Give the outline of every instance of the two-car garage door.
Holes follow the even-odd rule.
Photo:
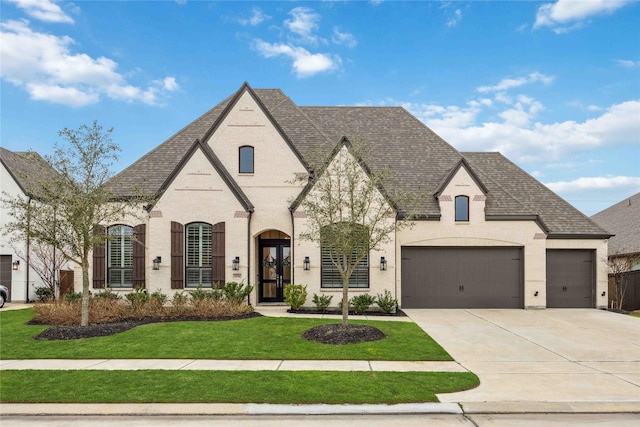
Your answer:
[[[519,247],[404,247],[400,250],[402,255],[401,276],[402,290],[401,303],[402,308],[523,308],[523,250]]]

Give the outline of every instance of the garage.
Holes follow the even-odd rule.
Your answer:
[[[402,308],[523,308],[523,273],[524,269],[523,248],[517,247],[401,247],[402,262],[401,285],[402,289],[401,304]]]
[[[546,280],[547,308],[594,308],[595,276],[595,252],[591,250],[547,250],[546,259],[547,271]]]

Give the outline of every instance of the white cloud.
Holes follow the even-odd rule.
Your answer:
[[[293,60],[292,66],[298,78],[302,78],[311,76],[318,73],[333,70],[338,68],[340,64],[340,58],[329,54],[319,53],[313,54],[303,48],[280,43],[269,43],[257,38],[254,42],[254,48],[262,55],[267,58],[280,56],[284,56]]]
[[[569,155],[608,146],[630,144],[640,146],[640,99],[623,102],[604,108],[590,105],[587,109],[598,116],[580,122],[571,120],[549,123],[541,122],[538,117],[544,106],[540,101],[522,94],[507,95],[503,90],[515,88],[534,81],[549,82],[552,78],[539,73],[534,73],[521,78],[506,79],[494,86],[479,87],[480,92],[494,92],[494,99],[481,98],[468,102],[462,106],[446,106],[387,100],[383,105],[400,104],[425,123],[446,140],[451,141],[460,151],[499,151],[518,162],[542,162],[548,164],[565,158]]]
[[[73,39],[67,36],[60,36],[34,31],[29,27],[29,21],[7,21],[0,24],[0,35],[2,39],[0,46],[0,58],[2,65],[0,76],[15,85],[24,88],[30,95],[32,99],[78,107],[98,102],[103,95],[110,98],[129,102],[137,101],[152,105],[159,104],[164,93],[177,90],[178,86],[173,77],[168,77],[161,81],[155,82],[145,89],[128,84],[123,75],[117,72],[118,63],[109,58],[103,57],[93,58],[84,53],[75,53],[70,49],[75,43]]]
[[[626,68],[633,68],[640,67],[640,61],[626,60],[621,60],[619,59],[615,62],[619,65]]]
[[[51,23],[74,23],[74,20],[68,15],[55,3],[50,0],[7,0],[15,5],[19,8],[25,11],[26,14],[35,19]]]
[[[238,22],[242,25],[256,26],[265,21],[266,20],[271,19],[271,17],[263,13],[260,8],[255,7],[252,9],[252,13],[251,17],[244,19],[240,19]]]
[[[448,19],[446,25],[449,27],[453,27],[457,25],[460,21],[462,18],[462,13],[460,9],[456,9],[453,14],[453,16]]]
[[[585,21],[591,17],[603,14],[610,14],[622,7],[631,2],[631,0],[592,0],[586,1],[564,0],[559,0],[555,3],[550,3],[544,4],[538,8],[534,28],[546,26],[552,28],[555,33],[564,33],[582,27]]]
[[[335,44],[344,45],[351,48],[355,47],[357,44],[355,37],[350,33],[346,32],[342,32],[336,27],[334,27],[333,32],[332,40]]]
[[[532,83],[541,82],[545,84],[549,84],[553,81],[554,77],[545,75],[541,73],[536,72],[528,74],[530,75],[517,78],[508,78],[504,79],[494,86],[482,86],[477,88],[477,91],[482,93],[493,92],[500,92]]]
[[[617,188],[618,189],[624,188],[640,190],[640,176],[605,176],[603,177],[581,177],[571,181],[564,181],[545,183],[545,185],[555,192],[568,192],[586,190],[609,189]]]
[[[318,37],[312,33],[318,29],[318,23],[320,19],[320,15],[315,12],[311,9],[306,7],[301,6],[293,9],[288,13],[294,18],[292,19],[288,19],[284,21],[284,24],[287,29],[293,33],[301,37],[302,41],[308,43],[317,43]]]

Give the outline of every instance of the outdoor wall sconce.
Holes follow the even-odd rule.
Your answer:
[[[539,293],[538,291],[535,291],[534,296],[536,296],[537,297]]]
[[[161,258],[162,257],[158,256],[152,261],[153,263],[153,270],[159,270],[160,268]]]
[[[382,271],[386,271],[387,269],[387,262],[384,256],[380,258],[380,270]]]
[[[232,261],[232,270],[235,271],[239,271],[240,259],[237,255]]]
[[[306,255],[303,261],[303,268],[305,271],[309,271],[310,269],[310,258],[307,256]]]
[[[12,263],[12,270],[18,270],[19,268],[20,262],[21,261],[17,260]]]

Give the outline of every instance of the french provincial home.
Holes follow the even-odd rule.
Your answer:
[[[362,140],[373,154],[366,165],[372,172],[390,168],[394,173],[385,186],[411,191],[417,189],[426,194],[417,207],[418,215],[413,227],[394,232],[388,242],[367,254],[350,281],[351,294],[392,292],[403,308],[498,308],[607,307],[607,232],[502,155],[495,152],[459,152],[402,107],[299,107],[279,89],[255,89],[245,82],[240,89],[156,147],[116,176],[110,186],[116,197],[127,197],[140,190],[156,196],[156,203],[139,208],[143,214],[119,224],[100,224],[113,238],[93,252],[92,286],[128,292],[137,285],[170,294],[232,281],[253,285],[252,305],[283,301],[283,289],[288,283],[307,284],[309,295],[339,293],[342,286],[337,272],[318,243],[300,239],[307,217],[297,200],[306,189],[298,178],[309,175],[306,159],[318,150],[333,153],[347,140]],[[399,206],[395,220],[402,220],[404,206]]]

